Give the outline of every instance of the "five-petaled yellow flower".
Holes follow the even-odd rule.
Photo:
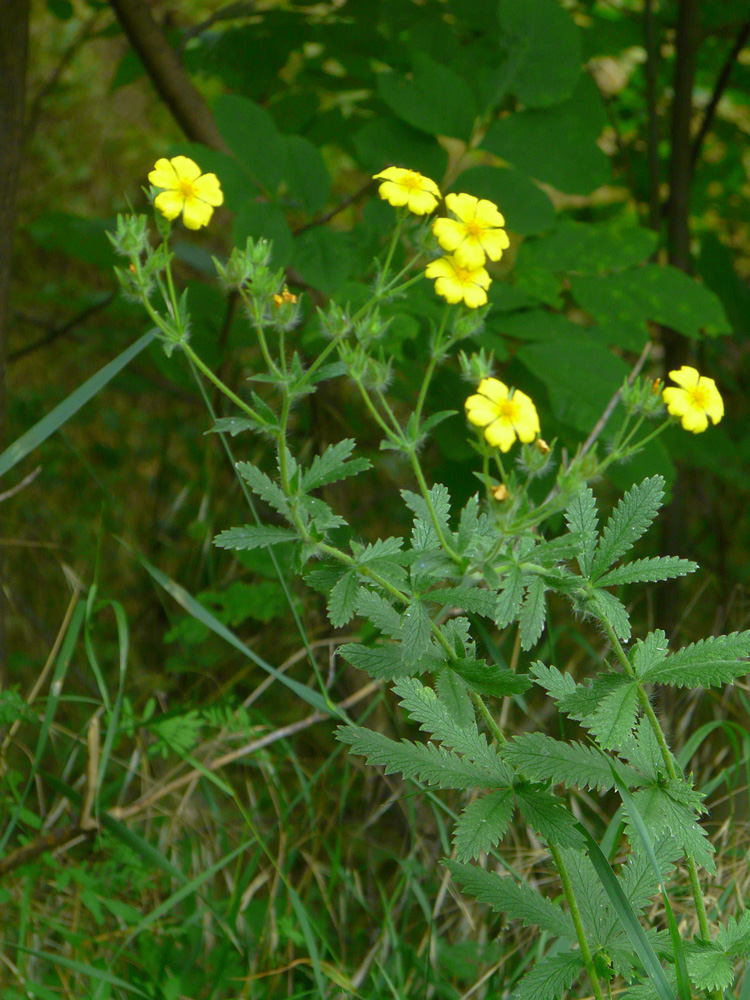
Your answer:
[[[494,378],[484,378],[479,384],[477,392],[466,400],[466,411],[468,420],[475,426],[482,427],[485,439],[493,446],[497,446],[503,453],[508,452],[517,439],[527,443],[533,441],[540,432],[540,425],[537,410],[531,398],[520,390],[511,391],[504,383]]]
[[[433,224],[433,233],[443,249],[454,253],[455,259],[464,267],[477,268],[483,265],[486,257],[493,261],[499,260],[511,243],[503,227],[506,221],[494,203],[485,199],[480,200],[469,194],[447,194],[445,201],[449,210],[457,216],[457,220],[439,217]]]
[[[213,213],[214,208],[223,204],[224,199],[218,178],[214,173],[202,174],[197,164],[190,158],[183,156],[177,156],[171,159],[161,158],[156,162],[154,169],[148,174],[148,179],[155,187],[164,189],[156,197],[154,203],[157,209],[169,220],[175,220],[182,212],[184,225],[189,229],[196,230],[208,224]]]
[[[417,215],[426,215],[434,211],[440,198],[440,190],[435,182],[415,171],[397,167],[389,167],[373,177],[381,180],[378,193],[380,197],[396,207],[406,206],[408,210]]]
[[[716,425],[724,416],[724,407],[722,398],[713,379],[699,375],[697,370],[689,366],[683,366],[678,370],[670,371],[669,376],[680,388],[668,387],[663,390],[662,396],[670,414],[679,417],[683,428],[695,434],[705,431],[708,426],[708,418]]]
[[[463,301],[469,308],[477,308],[487,303],[487,289],[491,283],[491,278],[484,267],[469,268],[458,263],[454,255],[442,257],[428,264],[425,270],[425,277],[436,279],[435,292],[452,304]]]

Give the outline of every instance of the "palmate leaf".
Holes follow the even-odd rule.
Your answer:
[[[475,764],[464,760],[457,754],[431,743],[421,744],[405,740],[395,741],[379,733],[358,726],[340,726],[336,731],[336,739],[351,746],[352,752],[366,756],[368,764],[384,766],[386,774],[401,773],[406,778],[413,778],[439,788],[466,790],[479,787],[492,788],[498,785],[498,778]]]
[[[535,964],[531,970],[520,980],[513,994],[513,1000],[559,1000],[571,986],[576,977],[585,968],[579,951],[571,951],[561,955],[547,956]]]
[[[543,733],[523,733],[510,739],[499,748],[500,755],[516,770],[528,778],[537,781],[550,781],[555,784],[562,783],[569,787],[596,789],[600,791],[609,791],[614,785],[609,758],[596,747],[573,741],[569,743],[559,741]],[[642,779],[633,769],[620,765],[618,771],[624,780],[632,786],[640,784]]]
[[[475,761],[489,770],[494,771],[508,783],[512,780],[512,773],[493,747],[489,745],[484,734],[480,733],[475,723],[468,725],[459,725],[446,706],[440,702],[434,691],[413,678],[398,680],[394,685],[394,691],[401,700],[401,704],[413,720],[419,723],[422,730],[430,733],[440,742],[458,751],[467,759]]]
[[[598,587],[606,587],[634,583],[662,581],[683,576],[698,569],[698,563],[677,557],[649,557],[636,560],[616,568],[606,573],[597,580]]]
[[[580,550],[577,560],[581,573],[585,577],[589,576],[596,547],[598,534],[598,521],[596,504],[591,489],[586,487],[574,496],[567,509],[565,516],[569,531],[580,538]]]
[[[642,680],[681,687],[707,687],[725,684],[750,672],[750,665],[745,661],[750,655],[750,630],[701,640],[675,652],[659,663],[645,670],[641,676]]]
[[[440,671],[435,679],[435,688],[439,701],[447,710],[458,726],[472,726],[476,720],[474,704],[471,698],[468,686],[460,676],[454,670],[447,668]]]
[[[371,464],[366,458],[357,458],[346,461],[357,443],[352,439],[345,439],[329,447],[319,455],[314,458],[310,466],[302,475],[301,488],[304,493],[358,474],[370,468]]]
[[[463,890],[478,901],[489,906],[493,911],[506,914],[512,919],[519,920],[527,927],[535,926],[557,937],[575,938],[574,924],[568,914],[525,882],[518,883],[510,877],[503,877],[496,873],[486,871],[474,865],[464,864],[449,859],[442,862]]]
[[[582,722],[595,713],[601,701],[612,692],[619,691],[633,684],[632,680],[622,673],[602,673],[590,683],[576,684],[568,674],[562,674],[553,667],[545,668],[547,681],[552,680],[561,688],[561,683],[550,671],[554,671],[569,685],[572,680],[573,688],[559,693],[551,689],[552,697],[556,700],[560,709],[572,718]],[[531,668],[536,677],[538,673],[537,663]]]
[[[454,829],[453,840],[458,861],[466,861],[477,858],[482,852],[495,848],[506,832],[515,809],[514,795],[512,788],[505,788],[480,797],[468,805],[461,814]]]
[[[664,494],[664,478],[658,475],[646,479],[640,484],[636,485],[621,498],[611,515],[601,534],[591,567],[591,579],[596,580],[615,562],[630,549],[637,540],[647,531],[657,514]]]

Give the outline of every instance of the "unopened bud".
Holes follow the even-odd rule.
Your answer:
[[[495,500],[501,502],[507,500],[510,494],[505,484],[500,484],[494,488],[492,493]]]
[[[653,395],[659,395],[661,392],[664,384],[662,378],[656,378],[652,385],[651,391]]]
[[[541,455],[545,455],[549,454],[550,450],[550,445],[543,439],[540,436],[535,442],[537,449]]]

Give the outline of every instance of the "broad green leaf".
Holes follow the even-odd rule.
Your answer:
[[[27,229],[29,233],[37,244],[47,251],[59,251],[78,260],[94,265],[110,273],[119,259],[106,235],[114,228],[113,223],[99,219],[90,219],[64,212],[47,212],[36,218]]]
[[[278,132],[270,114],[258,104],[248,98],[233,94],[223,94],[215,102],[213,108],[216,123],[226,143],[241,165],[260,185],[274,195],[283,179],[286,167],[286,147],[284,139]]]
[[[551,185],[561,191],[572,194],[586,194],[611,181],[611,166],[608,158],[597,145],[597,141],[606,124],[606,115],[596,84],[587,75],[583,75],[570,98],[549,108],[524,110],[493,122],[482,141],[481,146],[537,180]]]
[[[317,226],[302,233],[294,238],[293,266],[308,283],[326,295],[333,295],[348,278],[352,267],[352,248],[349,235],[326,227]]]
[[[285,165],[283,178],[286,189],[286,198],[295,209],[301,207],[306,213],[314,213],[325,205],[330,195],[331,187],[331,179],[321,153],[313,143],[299,135],[284,136],[285,154]]]
[[[486,871],[474,865],[464,864],[451,860],[443,860],[444,865],[464,891],[496,912],[507,914],[510,919],[520,920],[527,927],[537,927],[557,937],[575,938],[575,930],[571,919],[568,914],[525,882],[516,882],[513,878]]]
[[[529,108],[546,107],[569,98],[580,76],[582,59],[580,31],[570,15],[554,0],[498,0],[497,15],[502,37],[502,43],[508,54],[509,66],[507,88],[517,95],[522,104]]]
[[[462,862],[477,858],[481,852],[494,849],[505,834],[515,809],[513,789],[505,788],[487,794],[473,801],[463,810],[455,826],[453,838],[457,861]]]
[[[588,433],[598,420],[612,396],[619,389],[630,370],[629,365],[621,358],[615,357],[605,344],[590,330],[523,346],[516,357],[529,371],[543,382],[547,388],[553,412],[556,418],[584,433]]]
[[[376,117],[354,133],[353,142],[361,164],[367,170],[373,173],[379,172],[389,165],[407,166],[440,183],[445,173],[448,162],[448,155],[434,137],[386,113]]]
[[[54,408],[0,454],[0,477],[6,473],[69,420],[82,407],[97,394],[132,360],[151,343],[157,330],[151,329],[113,360],[104,366]]]
[[[275,203],[254,201],[244,201],[238,210],[232,224],[232,237],[236,246],[244,247],[248,238],[252,238],[256,242],[261,236],[271,242],[271,267],[286,267],[290,260],[293,252],[293,238],[286,221],[285,212]]]
[[[465,81],[450,69],[435,62],[424,53],[418,51],[413,54],[413,70],[408,76],[394,70],[378,73],[377,86],[379,94],[391,110],[410,125],[432,135],[440,135],[462,139],[466,141],[470,140],[477,111],[473,94]]]
[[[451,187],[451,191],[466,192],[478,198],[488,199],[496,204],[505,218],[508,229],[520,235],[529,235],[543,232],[551,228],[555,221],[555,209],[548,195],[525,174],[512,168],[491,166],[475,166],[462,172]]]
[[[658,243],[657,235],[648,229],[618,220],[593,223],[586,223],[564,218],[553,231],[541,237],[525,242],[519,254],[519,265],[528,264],[555,272],[572,273],[579,275],[595,275],[599,281],[606,272],[631,268],[646,261],[655,251]]]
[[[259,525],[246,525],[242,527],[226,529],[218,534],[214,539],[214,544],[220,548],[242,551],[298,540],[296,532],[282,527]]]

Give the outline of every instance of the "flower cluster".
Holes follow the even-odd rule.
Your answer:
[[[464,193],[446,195],[445,205],[455,218],[438,218],[433,222],[432,231],[440,246],[448,254],[426,265],[425,276],[435,280],[435,291],[449,303],[463,302],[470,308],[479,308],[487,303],[487,291],[492,280],[484,266],[486,260],[498,261],[509,244],[504,218],[493,202]],[[435,182],[415,171],[396,167],[390,167],[375,176],[380,181],[379,196],[394,206],[403,207],[418,215],[427,215],[434,211],[440,198],[440,192]]]

